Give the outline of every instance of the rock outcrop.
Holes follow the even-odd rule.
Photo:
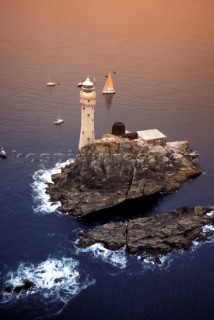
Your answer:
[[[22,284],[13,286],[6,286],[3,288],[3,292],[12,293],[20,294],[18,293],[28,291],[35,289],[36,285],[31,281],[27,279],[24,279]]]
[[[214,234],[214,227],[209,228],[208,226],[214,226],[214,208],[210,207],[199,206],[192,208],[181,208],[173,210],[167,213],[135,219],[127,223],[111,223],[96,227],[94,230],[84,231],[78,242],[79,247],[87,247],[99,242],[108,249],[113,250],[117,250],[124,247],[126,251],[132,254],[136,254],[146,256],[148,255],[157,256],[168,253],[176,249],[188,249],[194,240],[200,241],[205,240]]]
[[[95,142],[82,148],[76,157],[75,162],[66,166],[61,173],[52,176],[53,184],[49,184],[46,192],[50,194],[51,202],[61,201],[61,205],[58,209],[63,212],[69,212],[76,216],[84,216],[92,212],[111,207],[128,199],[140,197],[160,192],[168,192],[180,187],[187,179],[199,175],[200,171],[192,160],[191,152],[187,141],[168,142],[165,146],[148,144],[141,139],[130,140],[109,134],[105,134],[102,139],[94,141]]]

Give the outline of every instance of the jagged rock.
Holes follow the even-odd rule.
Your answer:
[[[5,286],[3,290],[4,291],[8,293],[12,293],[10,292],[16,293],[20,293],[22,291],[28,291],[35,287],[36,285],[31,281],[27,279],[25,279],[22,284],[12,287],[13,286]]]
[[[101,243],[105,246],[111,250],[117,250],[126,245],[126,225],[122,223],[115,223],[113,224],[106,224],[102,226],[97,227],[96,229],[83,232],[83,236],[81,237],[79,241],[79,245],[82,247],[87,247],[92,245],[96,243]]]
[[[3,291],[9,293],[11,293],[13,289],[12,287],[8,286],[4,286]]]
[[[197,207],[187,209],[186,207],[173,210],[167,213],[135,219],[127,223],[113,223],[105,224],[94,229],[95,230],[84,231],[78,242],[79,247],[85,247],[90,246],[96,243],[100,243],[109,250],[117,250],[125,246],[127,252],[134,254],[152,255],[157,256],[161,254],[165,254],[175,249],[188,249],[194,240],[200,241],[205,240],[209,237],[214,234],[214,231],[203,231],[203,227],[207,225],[214,225],[214,212],[212,207],[197,206]]]
[[[94,141],[95,142],[82,148],[76,157],[75,162],[66,166],[60,174],[56,174],[52,176],[53,183],[47,187],[47,193],[49,193],[52,201],[61,201],[61,205],[58,209],[63,212],[69,212],[76,216],[83,216],[95,211],[114,206],[128,199],[135,198],[161,192],[168,192],[180,187],[187,179],[199,175],[201,172],[193,162],[191,156],[191,152],[187,141],[168,142],[165,146],[157,145],[151,145],[145,142],[141,138],[133,140],[107,134],[102,139]]]
[[[60,283],[65,279],[62,277],[58,277],[60,278],[55,278],[54,281],[54,283]]]

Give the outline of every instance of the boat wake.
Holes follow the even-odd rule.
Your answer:
[[[10,271],[5,277],[2,294],[0,302],[2,304],[6,304],[12,301],[16,301],[30,295],[37,294],[41,295],[43,300],[48,300],[48,303],[60,302],[64,304],[67,303],[84,289],[96,282],[93,278],[91,281],[82,269],[80,269],[79,262],[72,258],[65,258],[59,259],[51,258],[37,265],[24,263],[21,263],[16,271]]]
[[[54,203],[50,201],[50,197],[49,196],[46,192],[47,184],[52,182],[51,176],[54,174],[60,173],[62,168],[69,164],[73,162],[73,159],[70,159],[65,162],[61,163],[57,163],[54,168],[48,169],[41,169],[35,172],[33,176],[34,181],[31,185],[31,186],[33,190],[32,196],[33,194],[33,209],[35,213],[45,214],[55,212],[60,205],[60,202],[56,202]]]

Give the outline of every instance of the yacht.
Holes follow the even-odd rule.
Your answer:
[[[2,147],[0,150],[0,157],[3,158],[7,158],[7,155],[4,149]]]
[[[59,110],[59,116],[53,123],[56,125],[58,125],[64,122],[65,121],[61,118],[60,113],[60,108]]]

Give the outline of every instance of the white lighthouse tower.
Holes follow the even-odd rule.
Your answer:
[[[96,102],[96,93],[94,90],[94,85],[90,80],[88,76],[87,79],[82,83],[82,87],[80,93],[81,115],[81,126],[80,133],[79,146],[79,150],[84,146],[88,144],[93,142],[95,138],[94,127],[94,109]]]

